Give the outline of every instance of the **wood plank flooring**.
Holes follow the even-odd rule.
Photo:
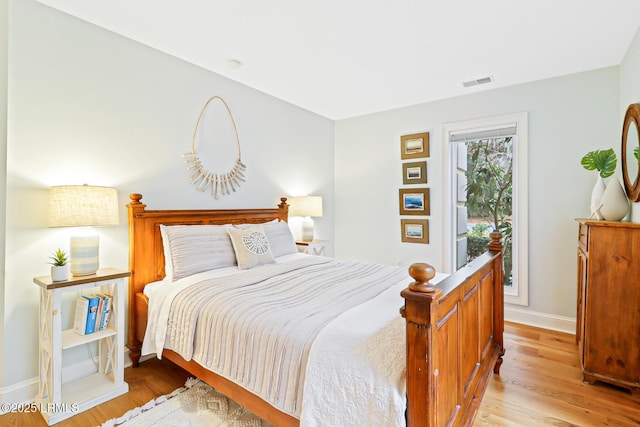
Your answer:
[[[589,385],[583,383],[575,336],[516,324],[506,323],[505,328],[505,342],[506,352],[500,375],[492,378],[484,398],[474,426],[576,426],[580,427],[595,426],[640,426],[640,397],[632,395],[626,390],[600,383]]]
[[[507,323],[505,330],[505,346],[507,350],[500,375],[492,378],[474,426],[577,426],[581,427],[600,426],[640,426],[640,397],[634,397],[628,391],[603,384],[587,385],[582,383],[575,337],[571,335],[514,324]],[[166,394],[183,385],[189,374],[169,362],[153,359],[143,363],[138,369],[128,368],[124,371],[131,392],[55,425],[61,427],[83,427],[98,426],[106,420],[120,416],[128,410],[142,405],[155,397]],[[39,413],[27,414],[10,413],[0,416],[0,426],[45,427],[46,423]]]

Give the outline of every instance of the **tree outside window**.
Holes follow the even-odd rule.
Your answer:
[[[504,257],[505,281],[505,286],[512,286],[512,181],[513,151],[512,136],[502,138],[491,138],[467,142],[467,163],[468,167],[466,172],[467,184],[466,189],[467,193],[466,204],[468,214],[467,249],[467,261],[469,262],[486,251],[486,245],[490,241],[489,233],[495,230],[502,232],[505,249]]]

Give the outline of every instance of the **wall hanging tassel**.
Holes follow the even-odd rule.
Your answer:
[[[190,172],[189,179],[191,183],[196,189],[205,192],[211,185],[211,193],[216,200],[222,195],[227,195],[239,189],[241,182],[246,182],[244,172],[247,166],[242,162],[239,137],[237,127],[234,118],[228,105],[220,96],[212,96],[205,104],[198,118],[194,131],[192,142],[191,152],[183,155],[187,168]],[[203,166],[199,158],[195,148],[195,141],[199,125],[205,111],[210,103],[214,99],[219,100],[225,107],[232,122],[236,138],[238,156],[234,166],[230,172],[220,174],[207,171]]]

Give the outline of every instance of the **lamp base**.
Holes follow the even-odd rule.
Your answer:
[[[99,265],[99,235],[87,235],[85,236],[73,236],[70,240],[70,271],[73,276],[86,276],[95,274],[97,272]]]
[[[314,238],[314,224],[312,219],[307,217],[303,220],[302,225],[302,240],[306,242],[311,242]]]

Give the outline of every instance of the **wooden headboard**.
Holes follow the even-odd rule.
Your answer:
[[[152,282],[161,280],[165,277],[164,266],[164,252],[159,225],[230,224],[250,223],[255,224],[267,222],[276,219],[288,222],[288,208],[287,199],[283,197],[277,208],[255,209],[188,210],[146,210],[146,205],[141,202],[142,194],[131,194],[128,207],[129,269],[131,276],[129,282],[129,328],[127,345],[132,353],[139,351],[141,343],[136,334],[138,322],[136,308],[136,295],[142,293],[145,285]],[[147,325],[145,317],[143,327]]]

